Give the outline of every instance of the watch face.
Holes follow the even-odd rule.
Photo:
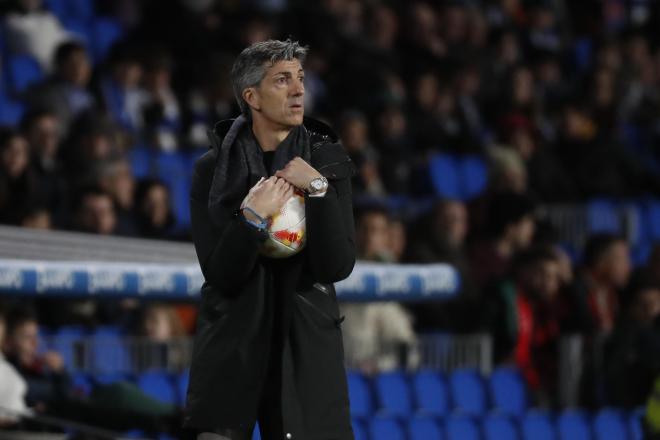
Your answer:
[[[323,183],[321,179],[315,179],[311,182],[313,189],[318,190],[319,190],[323,187]]]

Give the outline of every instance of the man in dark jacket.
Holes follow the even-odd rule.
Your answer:
[[[348,277],[355,263],[354,231],[350,179],[356,170],[332,130],[324,124],[303,116],[303,68],[306,49],[296,42],[272,40],[251,45],[238,56],[232,69],[232,81],[242,115],[234,120],[219,122],[210,133],[212,148],[196,162],[191,193],[191,216],[195,246],[204,277],[201,302],[188,391],[185,424],[199,434],[198,439],[249,439],[258,420],[262,439],[352,440],[339,313],[333,283]],[[296,187],[305,192],[306,244],[302,251],[285,259],[266,258],[259,250],[268,235],[262,223],[282,206]],[[239,210],[242,201],[252,188],[246,207]]]

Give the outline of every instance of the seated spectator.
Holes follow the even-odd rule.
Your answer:
[[[145,365],[137,365],[141,369],[158,368],[172,370],[181,370],[187,366],[190,360],[186,348],[185,332],[181,321],[174,306],[166,304],[150,303],[142,310],[138,331],[138,335],[144,337],[144,349],[137,360],[143,361]]]
[[[508,273],[513,255],[528,248],[533,238],[535,227],[534,213],[535,203],[527,194],[503,193],[494,196],[490,202],[488,209],[486,239],[475,244],[470,255],[471,269],[477,284],[482,287]]]
[[[109,194],[98,188],[94,187],[89,187],[80,191],[73,209],[73,229],[78,231],[104,235],[111,235],[116,233],[117,229],[117,215],[115,206],[112,198]]]
[[[45,109],[57,115],[62,128],[68,127],[72,120],[86,111],[94,107],[96,103],[94,98],[87,88],[91,77],[92,68],[86,48],[81,43],[70,41],[58,46],[54,58],[54,72],[42,82],[34,85],[27,90],[24,98],[29,108],[40,110]]]
[[[115,430],[143,429],[153,433],[178,429],[179,419],[172,405],[162,403],[147,396],[134,385],[127,382],[119,382],[107,385],[96,385],[87,399],[73,395],[70,376],[66,370],[63,359],[57,352],[52,351],[40,352],[39,325],[35,314],[30,309],[19,306],[9,313],[5,351],[9,360],[27,383],[27,403],[41,413]]]
[[[369,141],[368,132],[368,124],[365,116],[359,112],[355,111],[347,111],[342,115],[340,125],[340,136],[343,144],[349,156],[354,163],[358,171],[353,178],[352,185],[353,191],[358,194],[367,194],[376,196],[385,194],[385,189],[380,175],[378,166],[379,160],[378,154]]]
[[[137,51],[121,42],[113,47],[109,56],[109,70],[101,80],[100,90],[104,106],[111,116],[112,120],[128,132],[135,135],[139,135],[144,127],[144,120],[142,110],[146,100],[145,92],[140,87],[143,71]]]
[[[16,225],[20,224],[25,214],[33,204],[41,200],[42,196],[39,192],[38,183],[35,171],[30,165],[30,157],[29,146],[24,137],[12,129],[0,129],[0,223]]]
[[[631,302],[607,342],[603,364],[605,369],[604,382],[607,388],[607,404],[632,409],[643,405],[649,397],[655,379],[660,373],[660,285],[647,275],[641,274],[632,281],[627,293]]]
[[[2,351],[0,350],[0,429],[16,424],[19,420],[16,414],[24,413],[27,409],[25,399],[27,388],[26,382],[16,370],[12,364],[7,361]],[[6,323],[6,319],[4,310],[0,310],[0,348],[5,345]]]
[[[172,60],[166,50],[152,49],[144,62],[143,89],[145,93],[143,107],[146,137],[149,144],[162,151],[176,151],[179,147],[180,141],[178,136],[181,126],[181,118],[179,104],[171,86],[172,66]]]
[[[65,182],[61,175],[62,167],[59,156],[59,150],[63,132],[62,126],[54,112],[37,110],[27,113],[23,118],[20,125],[22,133],[30,145],[31,160],[36,173],[39,189],[44,195],[44,201],[48,210],[61,216],[66,202],[66,187]]]
[[[343,325],[343,334],[346,357],[350,365],[357,367],[368,373],[399,368],[414,367],[419,361],[419,355],[416,350],[416,336],[413,330],[412,318],[405,308],[395,302],[377,302],[368,304],[348,303],[340,303],[340,310],[346,318]],[[359,258],[369,261],[394,262],[394,254],[389,237],[391,220],[387,211],[376,208],[368,208],[359,217],[356,235]]]
[[[589,238],[585,247],[582,270],[579,274],[573,287],[574,291],[575,311],[575,323],[576,329],[589,336],[595,336],[599,334],[609,334],[613,329],[619,315],[622,290],[628,283],[631,272],[631,263],[628,244],[624,238],[609,234],[597,234]]]
[[[557,404],[553,400],[557,394],[558,367],[557,356],[561,325],[565,319],[566,307],[559,295],[561,284],[560,264],[553,249],[541,247],[527,250],[516,255],[512,271],[512,278],[499,283],[493,292],[488,296],[484,311],[485,328],[494,336],[494,353],[496,362],[513,363],[521,370],[530,388],[535,394],[539,402],[545,404]]]
[[[52,223],[51,214],[48,210],[43,207],[38,205],[36,205],[27,208],[21,221],[20,226],[28,228],[46,230],[52,229]]]
[[[65,41],[73,39],[73,35],[65,30],[58,19],[49,11],[43,9],[41,0],[8,0],[12,5],[11,12],[7,14],[5,21],[6,35],[10,51],[16,54],[28,54],[35,58],[40,64],[43,71],[50,71],[51,67],[52,56],[58,46]]]
[[[137,235],[137,227],[134,215],[135,203],[134,205],[135,182],[130,165],[126,160],[120,159],[100,162],[93,169],[93,175],[96,176],[96,182],[101,190],[112,196],[116,212],[117,224],[115,232],[119,235],[128,236],[133,236]]]
[[[148,238],[165,239],[169,237],[169,231],[175,222],[175,218],[172,210],[169,190],[163,182],[151,179],[147,179],[142,181],[137,185],[135,197],[135,205],[138,231],[140,236]]]

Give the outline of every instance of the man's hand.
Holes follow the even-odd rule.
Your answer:
[[[283,169],[279,170],[275,173],[275,176],[282,178],[294,186],[305,191],[309,188],[310,182],[314,179],[322,176],[319,172],[301,158],[299,157],[295,157]]]
[[[293,196],[294,187],[284,179],[272,175],[270,178],[257,182],[253,188],[249,191],[245,205],[253,210],[260,216],[264,218],[268,217],[277,213],[290,197]],[[244,215],[251,220],[256,220],[249,211],[244,211]]]

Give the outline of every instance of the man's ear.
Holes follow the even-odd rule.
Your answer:
[[[259,94],[257,90],[253,87],[248,88],[244,89],[242,95],[245,102],[249,105],[252,110],[259,111],[260,109],[260,103]]]

